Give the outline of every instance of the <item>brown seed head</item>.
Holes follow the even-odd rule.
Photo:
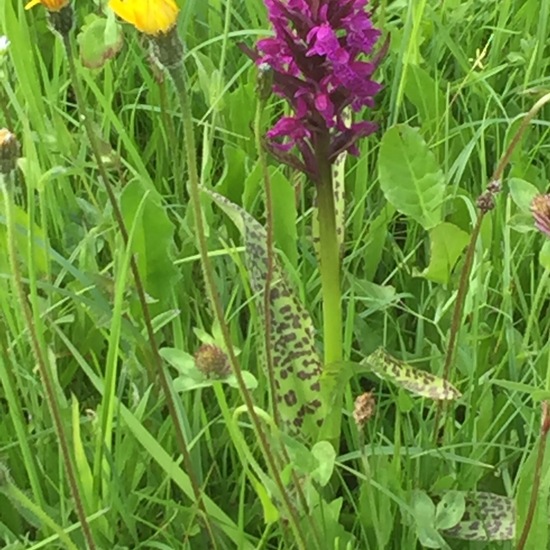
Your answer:
[[[227,377],[230,371],[230,366],[227,356],[223,350],[216,346],[211,344],[203,344],[194,355],[196,367],[206,376],[210,378],[223,378]]]

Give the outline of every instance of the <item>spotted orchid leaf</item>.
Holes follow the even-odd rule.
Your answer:
[[[435,400],[454,400],[460,397],[461,393],[452,385],[443,379],[425,371],[417,369],[404,362],[393,357],[383,349],[380,348],[366,358],[366,363],[378,377],[391,382],[417,395],[429,398]]]
[[[270,289],[270,309],[271,327],[270,342],[276,390],[279,416],[289,433],[313,437],[324,420],[326,407],[321,392],[320,382],[321,372],[321,362],[314,345],[314,330],[312,321],[308,313],[286,280],[285,274],[277,258],[275,256]],[[245,245],[245,259],[261,320],[265,320],[264,309],[264,295],[268,261],[265,229],[246,211],[219,194],[204,190],[231,219],[244,237]]]
[[[464,540],[477,541],[502,541],[515,539],[515,508],[513,499],[507,497],[486,492],[471,492],[464,491],[465,507],[463,516],[456,525],[448,529],[441,530],[441,534],[447,537]]]

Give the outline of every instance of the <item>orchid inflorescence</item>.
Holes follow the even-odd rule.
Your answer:
[[[272,152],[282,160],[305,172],[315,180],[317,176],[315,156],[316,143],[320,135],[329,136],[329,161],[333,163],[342,151],[357,153],[357,141],[376,130],[376,124],[371,121],[348,122],[348,109],[359,112],[363,107],[374,107],[373,98],[382,87],[371,78],[382,55],[371,57],[381,32],[373,26],[370,13],[366,11],[368,0],[266,0],[270,20],[275,32],[275,36],[259,40],[256,51],[247,51],[262,66],[270,66],[274,73],[274,92],[288,101],[294,114],[282,116],[267,134],[267,144]],[[295,147],[300,151],[302,161],[288,152]]]

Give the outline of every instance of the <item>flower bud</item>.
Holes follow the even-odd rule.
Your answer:
[[[20,145],[15,135],[3,127],[0,131],[0,173],[7,176],[16,168],[17,162],[20,155]]]
[[[207,378],[226,378],[230,371],[230,367],[227,355],[217,346],[210,344],[203,344],[197,351],[194,356],[197,369],[203,373]]]

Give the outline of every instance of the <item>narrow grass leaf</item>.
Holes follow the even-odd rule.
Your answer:
[[[436,400],[454,400],[460,397],[461,393],[451,384],[445,380],[428,372],[417,369],[402,361],[393,357],[383,349],[380,348],[366,358],[366,362],[377,376],[409,391],[414,394]]]

